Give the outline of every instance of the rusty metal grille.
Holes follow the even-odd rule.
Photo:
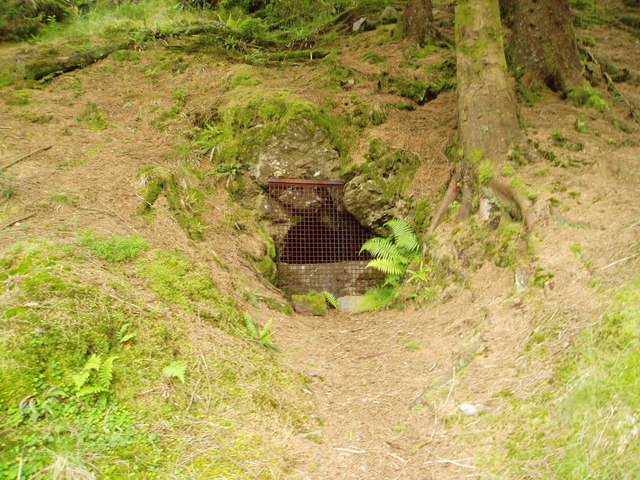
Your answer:
[[[361,294],[380,280],[380,274],[366,266],[371,257],[366,252],[360,253],[361,245],[372,236],[346,209],[343,202],[343,182],[306,180],[272,179],[268,183],[269,203],[269,218],[273,226],[277,252],[278,276],[279,286],[289,293],[305,293],[311,290],[328,291],[337,296]]]

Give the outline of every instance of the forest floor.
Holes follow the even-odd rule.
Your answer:
[[[528,397],[551,375],[555,357],[569,347],[578,334],[601,320],[607,305],[607,291],[628,282],[639,271],[640,217],[640,145],[638,124],[627,117],[628,109],[600,84],[613,110],[600,113],[548,94],[520,111],[529,138],[556,156],[554,161],[541,160],[518,168],[518,174],[537,195],[536,210],[540,218],[531,237],[534,251],[526,264],[500,268],[489,260],[462,270],[464,281],[449,287],[424,306],[358,314],[334,312],[327,317],[290,316],[261,310],[260,315],[273,317],[273,328],[283,363],[311,378],[308,391],[318,426],[289,436],[288,452],[293,464],[290,478],[391,480],[481,478],[494,446],[509,435],[499,417],[509,418],[513,397]],[[207,268],[214,281],[229,295],[240,298],[239,287],[269,294],[246,263],[246,253],[259,254],[261,238],[241,233],[233,225],[246,220],[221,187],[207,197],[203,218],[210,227],[203,243],[187,239],[163,203],[151,223],[135,215],[142,202],[139,174],[141,168],[175,163],[176,145],[184,141],[182,132],[190,127],[190,113],[215,100],[235,63],[198,53],[173,53],[170,40],[134,54],[136,59],[110,58],[27,91],[22,102],[5,87],[0,112],[0,165],[43,147],[51,147],[11,167],[8,179],[13,195],[0,206],[0,251],[25,238],[73,240],[81,230],[91,229],[100,234],[142,233],[156,248],[179,249]],[[412,111],[391,108],[387,123],[367,130],[354,149],[356,160],[373,136],[420,155],[423,164],[411,189],[435,201],[446,183],[449,169],[444,153],[456,130],[455,93],[446,93]],[[331,92],[315,83],[324,72],[308,62],[279,67],[250,67],[266,86],[284,87],[320,105],[330,97],[340,106],[352,96],[387,104],[399,101],[395,95],[374,92],[374,72],[384,67],[394,73],[409,45],[397,42],[378,44],[377,31],[339,38],[342,48],[337,61],[357,71],[363,78],[352,91]],[[593,53],[633,72],[640,63],[639,40],[626,32],[598,25],[578,30],[578,36],[594,39]],[[483,249],[461,247],[452,220],[440,228],[441,245],[463,265]],[[94,129],[82,121],[89,103],[97,105],[109,124],[105,129]],[[29,55],[29,45],[4,45],[0,50],[0,63]],[[175,89],[187,91],[186,108],[174,118],[160,116],[176,103]],[[463,403],[488,405],[492,410],[481,416],[463,416],[458,407]],[[640,88],[628,82],[616,85],[634,105],[640,105]],[[570,151],[553,141],[553,132],[561,132],[568,142],[584,146],[579,152]],[[530,279],[526,289],[517,289],[514,280],[516,266]],[[373,52],[386,58],[381,66],[361,60],[363,54]],[[208,253],[214,250],[233,274],[221,269]],[[612,118],[621,119],[631,127],[626,133],[613,125]],[[580,133],[573,126],[583,118],[589,131]]]

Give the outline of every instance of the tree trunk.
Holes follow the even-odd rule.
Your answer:
[[[458,97],[459,143],[463,158],[463,170],[462,174],[463,186],[477,190],[477,186],[475,170],[481,161],[488,160],[499,166],[506,158],[510,148],[521,141],[521,135],[512,85],[507,77],[498,0],[464,0],[459,2],[455,12]]]
[[[412,40],[419,44],[438,38],[438,34],[433,23],[433,17],[432,0],[410,0],[403,13],[400,26],[403,32],[403,36]]]
[[[515,0],[515,8],[513,14],[514,35],[509,46],[509,58],[516,68],[523,72],[522,82],[529,83],[541,82],[555,91],[562,91],[581,84],[581,75],[582,69],[571,21],[571,16],[568,0]]]

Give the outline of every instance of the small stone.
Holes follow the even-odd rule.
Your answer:
[[[355,311],[360,301],[365,297],[361,296],[344,296],[338,298],[337,301],[339,308],[339,310],[347,312],[351,312]]]
[[[366,17],[362,17],[355,22],[354,23],[352,29],[353,32],[357,32],[362,31],[365,29],[366,21]]]
[[[387,6],[380,15],[379,20],[380,23],[385,24],[395,23],[399,20],[399,15],[396,9],[390,6]]]
[[[469,416],[475,416],[481,413],[485,412],[489,412],[493,410],[491,407],[481,404],[474,404],[464,403],[460,405],[459,404],[458,408],[464,415]]]

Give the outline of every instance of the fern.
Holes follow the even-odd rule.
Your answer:
[[[324,296],[326,300],[333,308],[338,309],[339,309],[339,306],[336,297],[331,293],[327,291],[322,291],[324,292],[321,292]]]
[[[72,376],[76,389],[76,393],[78,397],[101,393],[105,393],[109,392],[113,378],[113,364],[117,357],[113,356],[103,361],[101,355],[93,354],[88,360],[80,373]]]
[[[183,384],[185,381],[185,375],[187,368],[186,362],[181,360],[177,360],[172,362],[163,369],[162,372],[163,376],[170,378],[178,378]]]
[[[387,275],[400,276],[406,269],[406,264],[396,261],[390,259],[378,258],[370,261],[367,266],[378,270]]]
[[[391,238],[374,237],[366,241],[362,246],[360,251],[367,251],[375,258],[379,258],[392,259],[402,255],[398,247],[393,243]]]
[[[136,337],[138,333],[128,333],[129,328],[131,327],[131,323],[123,324],[116,335],[116,339],[117,339],[119,343],[125,343],[130,340]]]
[[[375,237],[366,241],[362,246],[361,251],[368,251],[373,258],[367,266],[380,271],[386,275],[385,284],[393,286],[398,284],[404,275],[408,267],[414,259],[418,256],[420,249],[420,245],[415,234],[409,225],[402,220],[392,219],[384,224],[391,232],[390,236],[385,238],[379,237]]]
[[[98,371],[98,385],[102,386],[103,388],[108,389],[110,386],[113,379],[113,363],[118,357],[112,356],[103,362],[101,366]]]
[[[396,219],[392,219],[384,224],[391,229],[395,245],[401,250],[413,253],[418,251],[420,246],[417,240],[417,238],[411,227],[404,221]]]
[[[102,361],[101,357],[99,355],[93,354],[89,359],[83,368],[83,370],[87,371],[94,370],[99,370],[101,365]]]

